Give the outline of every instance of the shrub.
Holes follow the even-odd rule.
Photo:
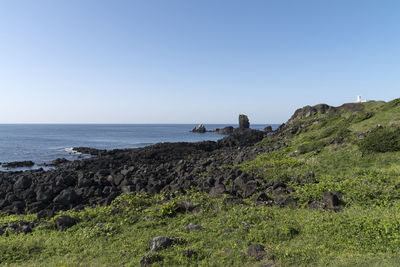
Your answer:
[[[323,141],[316,141],[314,142],[308,142],[301,144],[298,148],[298,150],[300,154],[304,154],[309,152],[319,150],[317,149],[321,149],[327,144]]]
[[[347,121],[351,123],[357,123],[371,118],[375,115],[374,114],[373,112],[359,112],[361,113],[356,113],[349,117]]]
[[[323,130],[322,131],[319,137],[321,139],[328,137],[332,135],[338,130],[337,126],[331,126],[333,127],[328,127]]]
[[[400,98],[396,98],[398,99],[395,99],[389,102],[384,105],[383,110],[388,110],[392,108],[396,107],[400,105]]]
[[[400,127],[393,127],[391,128],[380,128],[376,129],[369,134],[360,142],[359,146],[361,151],[366,152],[389,152],[400,151]]]
[[[346,138],[351,132],[350,130],[345,127],[342,127],[338,128],[338,129],[335,136],[337,137]]]

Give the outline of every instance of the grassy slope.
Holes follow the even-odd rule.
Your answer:
[[[158,195],[153,197],[129,195],[121,196],[109,206],[68,213],[81,222],[64,232],[56,231],[46,224],[27,235],[11,233],[8,237],[0,235],[0,263],[26,266],[39,265],[54,266],[71,265],[96,266],[138,266],[141,257],[148,252],[149,240],[158,235],[180,238],[178,244],[154,254],[156,261],[155,266],[193,265],[210,266],[260,266],[269,260],[259,261],[244,254],[250,244],[259,243],[264,244],[270,258],[274,258],[279,265],[336,266],[358,265],[363,266],[395,266],[400,264],[400,152],[376,153],[361,153],[358,146],[358,134],[374,128],[379,124],[386,126],[398,124],[400,117],[400,101],[395,100],[386,104],[379,102],[365,102],[365,110],[357,113],[345,112],[335,116],[317,115],[324,119],[305,128],[298,134],[285,138],[288,147],[258,157],[253,161],[240,165],[244,170],[258,172],[267,181],[281,180],[294,187],[293,197],[299,200],[303,208],[295,209],[257,206],[247,200],[248,205],[227,205],[220,199],[213,199],[203,194],[193,192],[160,204],[164,196]],[[323,192],[337,190],[344,194],[347,207],[341,212],[307,209],[307,202],[311,199],[320,199]],[[174,214],[175,202],[183,199],[192,201],[204,207],[198,214]],[[319,183],[299,184],[292,178],[299,178],[313,171]],[[21,216],[1,216],[0,223],[23,220],[32,221],[36,215]],[[185,231],[184,227],[191,222],[204,226],[204,231]],[[187,258],[181,255],[185,249],[191,249],[198,253],[194,258]],[[344,142],[330,144],[330,139],[344,137]],[[265,139],[259,146],[274,143],[273,139]],[[115,208],[120,209],[116,215],[110,215]],[[310,117],[301,122],[306,122],[316,117]],[[251,227],[245,226],[242,222],[249,223]],[[234,232],[223,232],[229,228]]]

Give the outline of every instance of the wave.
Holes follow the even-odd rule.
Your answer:
[[[77,151],[75,151],[73,147],[69,147],[71,148],[64,148],[64,151],[70,154],[71,155],[80,155],[83,154]]]
[[[145,143],[139,143],[131,144],[135,147],[143,147],[153,145],[157,143],[155,142],[149,142]]]

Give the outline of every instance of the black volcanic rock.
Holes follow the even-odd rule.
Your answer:
[[[76,224],[76,220],[69,216],[65,215],[63,216],[59,216],[55,221],[55,225],[58,230],[62,231],[66,229],[71,227]]]
[[[108,152],[105,150],[98,149],[86,147],[75,147],[74,146],[73,151],[80,153],[94,156],[98,156],[102,154]]]
[[[258,178],[252,174],[246,174],[245,182],[233,185],[236,178],[245,176],[240,169],[224,169],[219,166],[240,164],[245,161],[254,159],[258,154],[281,148],[284,144],[277,145],[273,147],[254,147],[253,145],[263,139],[265,132],[257,130],[238,128],[232,130],[232,134],[216,142],[208,141],[193,143],[160,143],[155,145],[133,149],[117,149],[108,151],[82,147],[75,150],[81,153],[86,153],[96,156],[76,161],[57,160],[55,168],[46,171],[42,169],[19,172],[0,172],[0,210],[11,213],[39,212],[44,217],[50,216],[56,212],[73,208],[80,209],[86,206],[105,205],[110,203],[114,198],[123,193],[135,192],[153,194],[163,192],[167,193],[184,192],[194,187],[201,191],[217,196],[227,194],[233,197],[248,197],[256,193],[259,185]],[[195,206],[190,208],[186,207],[187,212],[194,212],[200,208]]]
[[[19,177],[17,181],[15,183],[13,187],[14,189],[14,191],[27,189],[31,184],[32,181],[31,178],[30,178],[26,176],[21,176],[23,177]]]
[[[191,132],[200,133],[205,133],[207,131],[204,125],[203,124],[199,124],[201,125],[198,125],[198,127],[193,127],[193,130],[192,128]]]
[[[250,125],[248,117],[245,115],[241,114],[240,116],[239,114],[239,128],[242,129],[246,129],[250,128]]]
[[[215,132],[218,134],[223,134],[228,135],[233,133],[234,131],[234,127],[230,126],[226,126],[228,127],[224,127],[223,129],[216,128],[218,129],[214,129],[214,133]]]
[[[246,253],[247,253],[247,255],[251,257],[255,257],[257,260],[261,260],[262,259],[266,256],[266,252],[264,246],[259,244],[252,244],[248,249]]]
[[[165,237],[160,236],[153,238],[150,242],[150,249],[153,251],[158,251],[168,247],[172,245],[173,245],[174,241],[172,239]]]
[[[61,191],[59,195],[55,197],[53,201],[56,203],[62,204],[63,205],[67,205],[76,203],[78,200],[78,196],[74,190],[71,188],[69,188],[62,191]]]
[[[263,131],[267,133],[273,132],[272,126],[268,126],[264,128]]]
[[[14,161],[16,162],[3,163],[2,166],[6,168],[14,168],[27,167],[31,167],[35,165],[35,163],[31,161]]]
[[[248,146],[253,145],[258,142],[262,140],[264,137],[264,132],[258,130],[250,129],[236,128],[231,135],[218,141],[218,145],[223,147],[225,146],[229,147],[240,146],[238,147],[244,146]]]

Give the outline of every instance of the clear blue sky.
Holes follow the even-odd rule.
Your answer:
[[[239,113],[248,114],[252,123],[280,123],[286,121],[296,108],[309,104],[327,103],[333,105],[354,101],[358,94],[368,99],[389,100],[400,96],[400,1],[337,0],[333,1],[321,0],[253,0],[249,1],[221,0],[143,0],[139,1],[61,0],[5,0],[0,2],[0,123],[235,123]]]

